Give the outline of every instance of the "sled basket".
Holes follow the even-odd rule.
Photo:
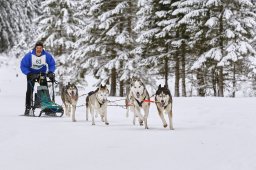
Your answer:
[[[36,97],[35,100],[35,104],[36,108],[41,108],[41,112],[50,113],[63,112],[63,110],[62,106],[61,106],[57,104],[51,100],[48,88],[45,86],[38,86],[37,88],[37,92],[35,96]]]

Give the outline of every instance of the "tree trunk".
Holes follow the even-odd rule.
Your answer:
[[[218,81],[219,79],[218,86],[218,93],[219,91],[218,96],[220,97],[224,97],[224,78],[223,71],[223,67],[220,67],[219,70],[219,77]]]
[[[129,94],[130,90],[130,79],[126,80],[126,96]]]
[[[252,85],[253,92],[252,96],[255,97],[256,97],[256,77],[254,75]]]
[[[176,52],[176,54],[175,61],[176,59],[175,64],[175,94],[174,95],[175,97],[179,97],[180,96],[179,91],[179,82],[180,78],[179,67],[180,63],[179,62],[179,58],[177,54]]]
[[[212,85],[214,93],[214,96],[217,96],[217,89],[216,85],[218,84],[216,77],[217,77],[215,71],[217,70],[213,69],[211,72],[212,76],[211,81],[212,79]]]
[[[224,32],[223,21],[224,23],[223,18],[223,6],[221,6],[220,10],[221,14],[220,19],[219,29],[220,41],[220,45],[222,57],[224,56],[224,40],[223,36]],[[219,70],[218,87],[219,97],[224,97],[224,82],[223,67],[220,67]]]
[[[111,73],[111,83],[110,96],[116,96],[116,75],[117,77],[116,69],[114,68],[112,68]]]
[[[205,87],[204,74],[202,69],[200,68],[198,69],[197,70],[197,81],[198,89],[197,87],[198,91],[198,96],[205,97],[206,92],[205,91]]]
[[[120,81],[120,97],[123,97],[124,95],[124,81],[122,81],[124,80]]]
[[[236,66],[234,61],[233,64],[233,78],[232,82],[233,84],[233,88],[232,97],[235,97],[236,87],[236,75],[235,77],[236,71]]]
[[[185,66],[185,52],[186,54],[185,49],[185,44],[183,41],[182,45],[181,50],[182,48],[181,55],[181,68],[182,66],[181,70],[182,86],[182,96],[185,97],[186,97],[186,83],[185,79],[186,81]]]
[[[169,87],[168,84],[168,74],[169,70],[168,65],[168,57],[166,56],[164,60],[165,64],[164,62],[164,68],[165,80],[165,84],[168,88]]]

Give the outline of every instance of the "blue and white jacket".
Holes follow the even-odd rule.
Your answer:
[[[35,48],[25,55],[21,61],[20,66],[22,72],[26,75],[30,73],[46,73],[47,69],[47,64],[48,66],[48,72],[54,72],[55,70],[55,61],[51,54],[44,50],[42,52],[41,56],[36,56],[36,53]]]

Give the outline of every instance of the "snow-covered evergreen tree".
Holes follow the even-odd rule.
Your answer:
[[[84,9],[89,11],[87,12],[85,21],[87,24],[84,28],[82,32],[79,33],[79,39],[76,44],[77,49],[75,49],[70,58],[73,58],[80,63],[77,67],[79,73],[88,73],[93,72],[96,77],[99,78],[98,84],[103,83],[107,83],[111,84],[111,95],[116,95],[116,86],[122,75],[127,73],[123,69],[125,66],[126,62],[130,56],[130,52],[133,48],[134,44],[134,38],[132,32],[133,13],[136,13],[131,9],[135,2],[129,1],[120,1],[112,0],[108,1],[98,0],[91,0],[89,4],[85,3],[91,8],[87,9],[85,5]],[[126,80],[124,75],[121,80]]]
[[[102,3],[102,1],[101,1],[84,0],[81,4],[79,8],[79,12],[76,12],[77,15],[82,15],[83,17],[84,25],[81,30],[77,30],[75,34],[77,35],[77,40],[75,43],[75,47],[72,53],[70,54],[69,59],[71,62],[73,59],[72,66],[72,70],[76,69],[76,73],[71,71],[68,74],[72,75],[73,78],[80,77],[84,78],[86,74],[88,74],[91,72],[96,72],[97,68],[99,68],[99,64],[97,59],[100,58],[101,50],[103,48],[99,38],[100,32],[98,27],[99,23],[99,19],[98,18],[100,14]]]
[[[176,61],[178,57],[177,52],[179,47],[176,42],[181,41],[177,39],[178,33],[178,29],[176,29],[178,18],[172,14],[175,8],[171,5],[176,1],[166,0],[155,0],[145,1],[141,0],[139,3],[140,10],[137,12],[138,18],[137,23],[135,29],[138,34],[137,42],[139,44],[135,50],[139,52],[140,60],[138,63],[142,63],[147,70],[148,73],[160,76],[160,75],[165,77],[165,84],[169,85],[168,84],[168,79],[170,71],[176,72],[172,70],[173,66]],[[177,70],[177,75],[179,76],[179,67]],[[179,77],[178,81],[179,83]]]
[[[32,34],[28,33],[31,27],[31,22],[34,15],[33,10],[28,13],[27,3],[31,8],[35,3],[36,2],[30,3],[29,2],[31,1],[20,0],[22,1],[6,0],[2,0],[0,4],[0,44],[1,44],[0,48],[0,52],[6,51],[9,50],[15,45],[19,44],[21,40],[21,37],[24,37],[23,39],[28,39],[27,37]],[[25,35],[25,37],[21,36],[21,34]]]
[[[206,39],[205,37],[205,33],[208,28],[204,24],[207,20],[205,16],[207,9],[203,8],[204,1],[200,0],[189,1],[187,0],[181,0],[171,4],[175,9],[173,14],[177,19],[177,24],[175,24],[175,28],[177,32],[176,40],[172,42],[172,45],[178,47],[176,55],[175,55],[177,60],[175,67],[176,72],[181,69],[179,63],[181,62],[183,66],[182,69],[183,74],[185,71],[190,69],[184,69],[184,65],[189,68],[191,68],[193,61],[197,59],[199,55],[206,51],[208,47],[205,43]],[[206,92],[205,91],[205,84],[203,74],[203,69],[199,68],[195,72],[196,76],[193,75],[193,72],[190,71],[189,76],[185,76],[190,80],[188,84],[191,88],[196,86],[197,91],[197,95],[201,96],[205,96]],[[176,75],[175,80],[175,94],[178,94],[179,88],[177,89],[179,81]],[[184,55],[184,52],[189,53],[186,55]],[[186,57],[185,64],[184,62],[185,56]],[[196,81],[192,80],[196,77]],[[184,77],[183,79],[183,85],[184,83]],[[194,94],[189,94],[192,95]]]
[[[163,65],[159,63],[159,57],[161,54],[161,52],[164,52],[166,48],[166,44],[160,41],[156,38],[156,34],[160,32],[161,30],[157,23],[158,16],[156,14],[157,10],[160,8],[159,1],[151,0],[146,1],[144,0],[139,0],[137,5],[139,9],[137,13],[136,22],[134,30],[137,34],[136,43],[137,43],[136,47],[133,51],[135,58],[129,62],[128,68],[130,68],[130,72],[134,75],[142,78],[145,83],[151,85],[155,84],[155,79],[150,75],[154,74],[158,74],[160,69]]]
[[[202,1],[196,0],[198,1],[184,1],[180,6],[191,9],[185,15],[183,21],[191,22],[191,25],[195,25],[195,31],[196,33],[194,38],[200,37],[198,40],[204,36],[203,44],[201,44],[201,48],[206,47],[206,51],[202,50],[198,52],[200,56],[194,64],[194,69],[196,68],[207,67],[208,71],[212,70],[213,80],[212,86],[217,85],[216,92],[218,96],[224,96],[224,83],[229,81],[227,74],[234,73],[232,80],[236,81],[235,76],[240,72],[234,67],[235,65],[240,66],[244,65],[248,59],[248,57],[254,56],[255,52],[250,44],[250,40],[255,34],[254,24],[255,22],[255,14],[252,13],[252,4],[250,0],[223,1],[219,0]],[[193,3],[202,4],[195,7],[198,7],[193,10]],[[196,23],[198,16],[205,17]],[[233,84],[233,88],[235,88],[235,84]],[[206,20],[206,23],[202,22]],[[236,69],[238,72],[234,72]]]
[[[45,42],[45,46],[56,56],[60,56],[64,54],[69,54],[74,45],[74,41],[76,40],[76,36],[74,34],[79,28],[82,21],[74,15],[74,13],[78,5],[78,0],[61,0],[63,1],[56,0],[46,0],[41,3],[40,9],[41,7],[42,14],[36,20],[38,27],[36,28],[38,32],[38,36],[37,40],[41,40]]]
[[[40,1],[38,0],[20,0],[22,1],[17,1],[20,3],[16,6],[20,9],[16,11],[19,11],[18,16],[20,16],[20,25],[22,25],[22,30],[17,36],[18,41],[17,42],[13,47],[10,55],[18,57],[23,57],[28,51],[29,50],[34,47],[36,36],[36,26],[34,22],[34,19],[40,15],[40,8],[39,10]]]
[[[20,29],[18,26],[19,25],[15,19],[17,16],[13,8],[14,2],[13,0],[2,0],[0,4],[0,44],[1,44],[0,48],[0,52],[6,51],[7,50],[11,48],[17,41],[15,38]]]
[[[78,10],[82,2],[77,0],[46,0],[41,3],[40,7],[42,14],[37,18],[35,20],[37,24],[38,37],[37,37],[36,41],[40,40],[44,42],[45,48],[49,51],[54,55],[57,62],[57,68],[56,72],[59,76],[61,83],[64,78],[67,82],[73,79],[66,73],[73,72],[77,71],[70,67],[72,59],[70,60],[69,56],[72,52],[74,48],[74,43],[77,39],[76,32],[80,30],[84,26],[84,22],[80,15],[76,14],[81,11]],[[68,76],[63,78],[63,75]]]

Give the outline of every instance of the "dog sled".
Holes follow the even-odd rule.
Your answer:
[[[38,78],[34,79],[35,83],[38,83],[37,89],[35,93],[34,91],[34,95],[31,95],[32,100],[31,101],[32,104],[29,116],[40,117],[44,114],[43,113],[47,116],[60,117],[62,117],[64,113],[62,106],[55,103],[55,98],[54,83],[56,83],[56,81],[54,80],[46,80],[49,79],[46,74],[40,74],[39,73]],[[43,84],[48,84],[48,82],[51,82],[52,84],[52,88],[51,86],[52,92],[52,99],[50,96],[48,85],[47,86],[41,85],[40,85],[42,81],[46,82]],[[33,99],[34,97],[34,101]],[[39,114],[38,112],[39,110]]]

